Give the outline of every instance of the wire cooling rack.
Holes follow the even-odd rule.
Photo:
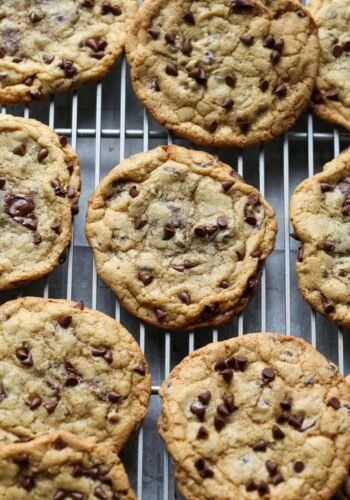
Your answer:
[[[174,366],[191,351],[208,343],[255,331],[272,331],[302,337],[338,365],[345,374],[350,371],[350,342],[347,334],[311,311],[298,292],[295,270],[296,243],[289,238],[289,198],[296,185],[305,178],[321,170],[323,165],[348,145],[350,137],[306,113],[288,133],[263,147],[241,151],[232,149],[208,150],[233,167],[250,183],[257,187],[275,208],[279,226],[276,249],[267,261],[258,292],[244,314],[216,330],[201,329],[191,333],[170,333],[142,324],[120,307],[113,294],[97,277],[92,255],[84,234],[84,228],[87,200],[102,177],[125,157],[164,144],[176,143],[188,147],[196,147],[185,141],[171,136],[166,130],[150,119],[132,91],[125,58],[119,60],[113,72],[101,83],[84,87],[77,93],[58,95],[41,103],[35,103],[29,107],[17,106],[2,108],[2,113],[35,118],[49,125],[59,133],[67,136],[80,157],[82,169],[82,191],[79,214],[75,219],[74,233],[67,262],[47,277],[22,289],[0,294],[1,302],[25,295],[84,300],[87,306],[100,310],[114,317],[131,331],[144,351],[149,363],[153,381],[149,413],[141,430],[128,444],[121,455],[139,499],[177,499],[170,462],[157,432],[157,421],[161,407],[158,391],[160,384]]]

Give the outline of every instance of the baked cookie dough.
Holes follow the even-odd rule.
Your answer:
[[[163,399],[163,408],[159,423],[159,431],[174,462],[178,488],[186,499],[224,500],[269,498],[274,500],[319,499],[329,500],[346,475],[350,464],[350,387],[340,375],[337,368],[303,340],[276,334],[257,333],[241,336],[223,342],[211,344],[192,353],[179,364],[162,384],[160,392]]]
[[[316,114],[323,119],[335,124],[343,126],[350,130],[350,91],[348,85],[350,66],[350,9],[347,1],[341,0],[310,0],[308,6],[317,24],[321,49],[319,70],[316,80],[316,85],[312,100],[312,107]]]
[[[57,136],[53,130],[37,121],[6,115],[0,115],[0,290],[20,286],[44,276],[65,260],[65,250],[71,239],[72,225],[72,215],[78,213],[78,201],[80,190],[79,161],[76,154],[67,143],[67,138]]]
[[[300,246],[297,253],[297,262],[296,267],[300,290],[304,298],[312,308],[329,319],[345,327],[350,327],[350,305],[349,301],[350,287],[350,241],[349,237],[350,227],[350,150],[347,150],[325,166],[323,172],[305,180],[296,188],[291,199],[290,215],[296,239],[300,240]]]
[[[61,500],[67,499],[80,500],[94,499],[109,500],[135,500],[135,496],[131,488],[123,466],[117,455],[105,446],[96,447],[68,432],[56,432],[25,443],[20,443],[0,446],[0,500],[42,500],[46,499]]]
[[[263,3],[258,0],[220,0],[215,2],[182,0],[145,0],[140,8],[126,41],[127,56],[132,65],[131,74],[134,89],[138,97],[155,119],[177,134],[199,144],[217,146],[230,146],[245,147],[270,140],[286,131],[295,121],[307,105],[312,93],[319,60],[319,45],[316,25],[304,8],[296,0],[281,0]]]
[[[90,200],[87,216],[86,234],[95,256],[97,271],[100,277],[116,294],[125,308],[142,320],[159,327],[177,330],[219,325],[240,312],[248,303],[256,289],[262,264],[274,247],[277,228],[273,210],[256,188],[246,184],[234,170],[209,154],[176,146],[162,146],[145,153],[140,153],[123,162],[104,178]]]
[[[7,0],[0,3],[0,103],[6,104],[38,100],[54,92],[61,92],[76,88],[87,82],[101,79],[109,70],[123,49],[125,38],[125,32],[132,22],[137,10],[137,0],[42,0],[33,2],[32,0]]]
[[[60,300],[33,298],[24,298],[9,302],[0,307],[0,440],[11,441],[30,438],[56,429],[70,431],[85,439],[111,446],[118,451],[140,424],[146,414],[150,393],[150,377],[145,359],[135,340],[122,326],[104,314],[84,308],[83,304]]]

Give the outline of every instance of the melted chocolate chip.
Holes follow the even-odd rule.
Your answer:
[[[65,197],[67,193],[67,190],[63,188],[63,187],[60,180],[57,178],[53,179],[52,179],[50,183],[56,195],[61,197]]]
[[[10,194],[5,196],[5,211],[12,219],[20,224],[25,227],[34,230],[36,230],[38,222],[34,214],[34,210],[35,206],[33,197],[31,195],[19,194]]]
[[[287,396],[286,395],[280,403],[280,407],[285,410],[290,410],[292,406],[292,399],[289,397]]]
[[[300,430],[302,426],[304,419],[304,417],[300,415],[301,416],[297,416],[293,415],[289,417],[288,421],[289,425],[298,430]]]

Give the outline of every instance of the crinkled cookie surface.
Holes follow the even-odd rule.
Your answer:
[[[7,115],[0,115],[0,289],[12,288],[42,277],[65,260],[65,250],[71,239],[72,223],[72,216],[78,212],[78,201],[80,190],[79,161],[76,154],[69,145],[65,137],[58,137],[51,128],[36,121]]]
[[[33,440],[27,443],[20,443],[0,446],[0,500],[26,499],[35,500],[62,500],[66,499],[79,500],[135,500],[135,495],[131,489],[124,468],[117,455],[105,446],[95,447],[67,432],[56,432]]]
[[[350,152],[348,149],[325,166],[322,172],[302,182],[296,189],[291,199],[291,209],[290,214],[296,237],[301,243],[298,251],[296,268],[301,292],[306,301],[315,309],[329,319],[345,327],[350,327],[350,307],[349,303],[350,283],[350,241],[349,237],[350,225]]]
[[[292,125],[306,106],[310,98],[318,66],[319,48],[316,25],[298,1],[282,0],[263,3],[257,0],[221,0],[214,2],[169,0],[146,0],[139,10],[126,42],[126,50],[132,66],[131,73],[134,90],[141,101],[156,119],[177,134],[199,144],[219,146],[237,146],[242,147],[267,141],[282,133]]]
[[[257,286],[262,263],[273,250],[277,228],[273,209],[255,188],[244,183],[235,171],[207,153],[189,150],[176,146],[162,146],[151,151],[133,156],[111,171],[101,183],[90,200],[87,218],[86,233],[94,253],[99,276],[115,292],[122,303],[131,313],[156,326],[174,329],[189,329],[201,326],[211,326],[223,323],[239,312],[247,305]]]
[[[125,38],[125,32],[131,23],[137,11],[137,0],[66,0],[62,1],[52,0],[7,0],[0,3],[0,103],[28,102],[39,99],[54,92],[60,92],[75,88],[86,82],[100,79],[105,75],[123,49]]]
[[[337,368],[303,340],[276,334],[259,333],[246,335],[210,345],[192,353],[173,370],[161,387],[163,407],[159,425],[159,431],[173,459],[179,490],[187,500],[203,499],[220,500],[269,498],[274,500],[329,499],[347,474],[350,462],[350,387],[340,375]]]
[[[316,80],[316,87],[312,101],[314,110],[318,116],[330,122],[350,128],[350,95],[348,84],[350,73],[350,6],[348,2],[341,0],[310,0],[308,6],[317,23],[321,50],[319,70]]]
[[[83,304],[60,300],[33,298],[24,298],[6,303],[0,307],[0,438],[8,442],[32,437],[55,430],[67,430],[83,438],[112,447],[118,451],[140,424],[146,414],[150,393],[150,377],[145,359],[135,340],[123,327],[107,316],[99,312],[83,308]]]

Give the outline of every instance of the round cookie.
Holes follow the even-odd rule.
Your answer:
[[[66,499],[81,500],[87,499],[116,500],[135,500],[135,496],[131,488],[124,468],[118,456],[105,446],[94,447],[69,432],[56,432],[25,443],[0,446],[0,500],[11,500],[15,498],[19,500],[41,500],[45,499],[62,500]]]
[[[296,267],[300,290],[304,298],[312,308],[329,319],[345,327],[350,327],[350,307],[349,303],[350,283],[350,240],[349,236],[350,226],[350,150],[347,150],[325,166],[323,172],[305,180],[296,188],[291,199],[290,212],[291,221],[295,232],[294,237],[301,242],[297,254],[297,262]]]
[[[6,104],[38,100],[54,92],[61,92],[76,88],[87,82],[101,79],[109,70],[123,49],[125,38],[125,32],[132,22],[137,10],[137,0],[64,0],[66,1],[49,0],[34,2],[30,0],[7,0],[0,5],[0,103]]]
[[[84,308],[83,304],[60,300],[33,298],[24,298],[9,302],[0,307],[0,440],[10,441],[31,438],[54,430],[66,430],[98,443],[109,445],[118,451],[141,423],[146,413],[150,394],[150,377],[145,359],[139,347],[131,335],[119,324],[104,314]]]
[[[261,497],[277,500],[316,499],[329,499],[346,476],[350,462],[350,387],[340,375],[337,368],[303,340],[276,334],[257,333],[245,335],[209,345],[192,353],[179,364],[162,384],[160,392],[164,404],[159,422],[159,431],[174,462],[178,488],[187,500],[202,498],[209,500],[257,499]]]
[[[319,68],[312,100],[312,108],[319,117],[330,122],[350,129],[350,93],[348,87],[348,77],[350,69],[350,12],[346,3],[342,0],[310,0],[308,6],[318,26],[318,30],[321,50]]]
[[[240,312],[248,303],[256,289],[263,262],[273,249],[277,227],[272,208],[255,188],[246,184],[235,171],[209,154],[176,146],[162,146],[150,151],[133,156],[111,171],[102,181],[90,200],[87,216],[86,234],[95,256],[97,271],[100,277],[116,294],[125,308],[142,320],[156,326],[177,330],[219,325]]]
[[[127,56],[132,64],[131,74],[134,91],[154,118],[177,134],[199,144],[217,146],[232,146],[243,147],[267,141],[285,132],[295,121],[307,105],[311,95],[318,66],[319,48],[316,25],[303,7],[296,0],[282,0],[263,3],[258,0],[220,0],[213,4],[205,1],[155,0],[145,0],[140,8],[126,41]]]
[[[76,154],[67,143],[66,138],[57,136],[53,130],[37,121],[1,114],[0,119],[0,256],[0,290],[21,286],[30,281],[38,279],[51,271],[65,260],[65,250],[71,239],[72,225],[72,215],[78,213],[78,201],[80,190],[79,161]]]

